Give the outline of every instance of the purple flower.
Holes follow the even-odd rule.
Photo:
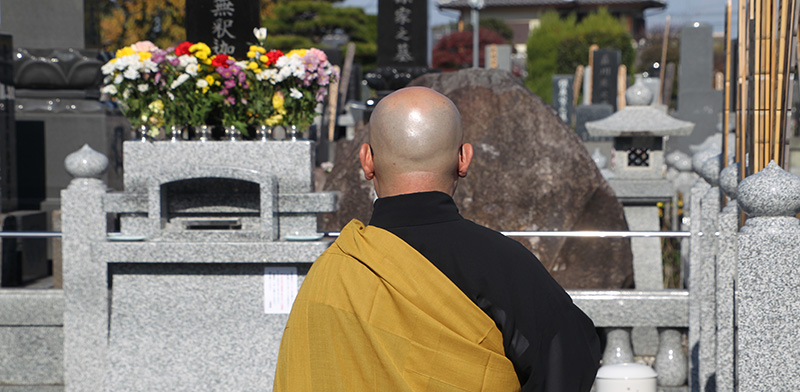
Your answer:
[[[236,86],[236,82],[233,80],[229,79],[224,82],[225,89],[231,89],[235,87]]]
[[[227,88],[223,88],[220,92],[220,95],[225,96],[226,96],[230,93],[229,92]]]
[[[166,51],[159,49],[154,52],[153,53],[151,60],[157,64],[158,64],[164,61],[166,56]]]
[[[159,72],[157,72],[154,77],[154,81],[157,85],[159,83],[162,77],[161,73]]]
[[[180,64],[180,60],[176,58],[169,60],[169,63],[173,66],[178,66]]]
[[[241,103],[246,105],[248,103],[247,99],[243,98],[242,98],[240,102],[241,102]]]
[[[244,82],[242,86],[244,90],[245,89],[249,89],[249,87],[250,87],[248,82]]]
[[[235,104],[235,98],[232,96],[228,96],[225,100],[226,103],[231,106]]]
[[[246,76],[244,72],[240,72],[239,74],[238,72],[238,79],[239,83],[244,83],[245,81]]]
[[[325,88],[320,87],[316,92],[315,98],[317,102],[323,102],[325,95]]]

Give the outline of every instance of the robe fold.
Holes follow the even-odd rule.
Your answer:
[[[503,337],[495,322],[419,252],[388,231],[353,220],[342,231],[339,237],[312,266],[301,287],[288,320],[280,346],[274,387],[275,391],[516,391],[521,387],[512,363],[504,354]]]

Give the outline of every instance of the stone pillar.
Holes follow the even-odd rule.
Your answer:
[[[800,178],[784,171],[773,161],[763,170],[744,179],[738,186],[738,205],[747,213],[748,219],[739,232],[737,269],[736,302],[737,343],[736,364],[739,391],[800,391],[800,332],[800,285],[798,274],[800,267],[800,221],[794,216],[800,212]]]
[[[688,338],[689,360],[689,385],[691,391],[700,391],[700,375],[699,371],[700,351],[701,313],[701,298],[700,288],[702,284],[702,270],[708,256],[706,252],[704,233],[701,226],[702,218],[702,201],[704,196],[711,188],[708,182],[701,178],[697,180],[690,190],[688,208],[690,237],[689,242],[689,262],[683,265],[682,271],[689,293],[689,329]],[[700,174],[703,162],[715,154],[710,148],[695,154],[692,159],[692,168]]]
[[[107,188],[99,178],[108,166],[108,159],[85,144],[81,149],[67,156],[65,163],[67,172],[74,177],[67,189],[62,191],[63,288],[65,300],[64,309],[64,373],[65,392],[79,391],[96,392],[105,390],[105,378],[108,373],[107,342],[109,317],[108,308],[107,268],[105,263],[93,260],[91,243],[106,239],[106,218],[103,206],[103,199]]]
[[[720,214],[717,224],[719,234],[718,241],[718,250],[716,262],[716,386],[718,391],[734,391],[734,379],[733,375],[734,363],[734,300],[735,274],[737,253],[736,244],[736,234],[738,230],[739,209],[736,203],[738,180],[738,163],[731,163],[720,174],[720,188],[730,199]]]
[[[693,270],[699,274],[696,286],[692,287],[692,291],[696,291],[700,294],[696,297],[700,302],[700,335],[698,359],[699,367],[699,385],[701,391],[715,391],[714,380],[716,369],[716,303],[715,299],[716,279],[715,275],[717,248],[717,224],[721,197],[719,187],[720,155],[715,155],[705,160],[699,173],[703,179],[711,185],[703,196],[701,203],[700,220],[699,224],[702,235],[696,243],[701,247],[700,252],[702,259],[701,266]]]

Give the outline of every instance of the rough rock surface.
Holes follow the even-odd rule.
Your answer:
[[[511,231],[524,230],[566,231],[571,230],[627,230],[622,208],[577,135],[559,120],[554,111],[539,98],[505,72],[479,69],[439,74],[428,74],[414,80],[411,85],[431,87],[449,97],[460,109],[465,130],[465,141],[474,144],[475,154],[468,176],[460,181],[455,196],[462,216],[494,229]],[[627,288],[632,282],[632,257],[629,240],[617,238],[530,237],[518,239],[536,254],[544,265],[564,288]],[[324,178],[324,189],[342,191],[342,209],[319,220],[321,230],[338,231],[352,218],[367,222],[371,214],[372,184],[364,180],[357,156],[358,147],[368,139],[364,128],[358,132],[355,141],[338,142],[334,170]]]

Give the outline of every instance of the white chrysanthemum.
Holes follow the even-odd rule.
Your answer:
[[[209,84],[207,80],[203,78],[199,78],[196,83],[196,87],[201,89],[209,86]]]
[[[193,77],[196,77],[198,73],[198,65],[196,64],[188,64],[185,69],[186,74],[188,74]]]
[[[105,86],[101,89],[102,94],[103,93],[105,93],[111,95],[116,95],[118,91],[116,85],[110,84]]]
[[[167,94],[168,98],[172,101],[174,101],[175,97],[171,92],[167,92]]]
[[[191,77],[187,74],[185,73],[181,73],[176,80],[174,80],[170,86],[171,89],[175,89],[181,85],[187,80]]]
[[[233,64],[244,70],[248,68],[248,62],[243,60],[241,61],[237,61]]]
[[[282,68],[287,66],[290,60],[289,59],[287,56],[282,56],[275,62],[275,66],[278,68]]]
[[[143,84],[138,84],[137,87],[138,91],[143,93],[149,90],[149,85],[145,83],[141,83]]]
[[[122,74],[116,74],[113,81],[114,84],[119,84],[123,82],[124,78]]]
[[[290,89],[290,97],[296,99],[300,99],[303,97],[303,93],[301,92],[297,89],[293,87],[291,88]]]
[[[178,57],[179,62],[179,66],[182,68],[186,68],[188,66],[193,64],[196,65],[197,63],[197,58],[193,56],[184,54]]]
[[[158,71],[158,66],[156,63],[149,59],[148,59],[142,62],[142,69],[143,69],[150,73],[154,73]]]
[[[139,76],[139,71],[134,68],[127,68],[123,73],[124,78],[132,80],[136,80]]]
[[[113,73],[116,68],[115,62],[106,62],[101,68],[101,72],[105,75],[109,75]]]
[[[130,95],[130,88],[126,88],[123,92],[122,96],[124,100],[125,100],[129,99]]]

